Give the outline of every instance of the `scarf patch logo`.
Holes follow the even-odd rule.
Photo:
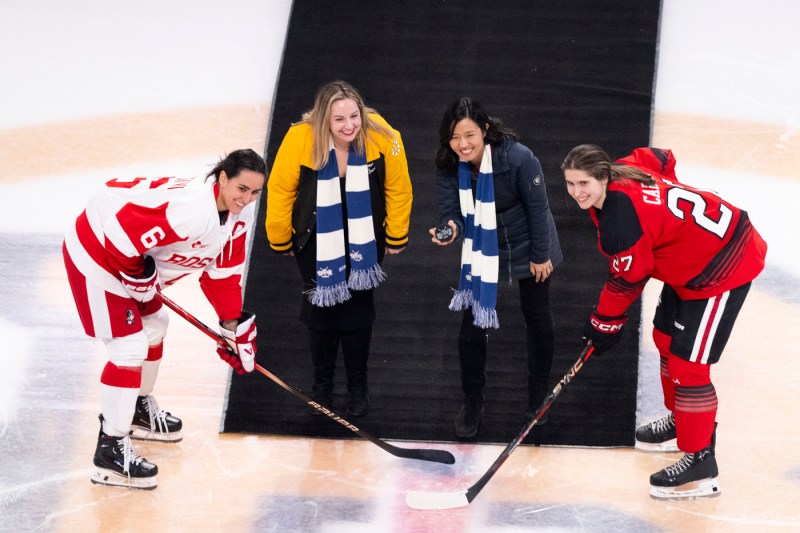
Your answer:
[[[363,259],[363,255],[358,251],[355,250],[350,253],[350,258],[355,262],[361,262]]]
[[[332,277],[333,273],[331,269],[326,267],[326,268],[319,269],[317,272],[317,277],[327,278]]]

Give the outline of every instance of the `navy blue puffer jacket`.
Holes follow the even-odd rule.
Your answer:
[[[527,147],[507,137],[497,146],[492,146],[492,157],[499,257],[499,281],[531,277],[530,262],[540,264],[550,260],[554,268],[563,261],[563,257],[554,220],[549,205],[544,178],[540,162]],[[437,188],[440,224],[452,219],[458,228],[458,237],[464,234],[464,222],[460,208],[457,172],[451,175],[437,168]],[[473,179],[473,198],[475,184]]]

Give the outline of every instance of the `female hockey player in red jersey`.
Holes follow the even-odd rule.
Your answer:
[[[168,322],[167,311],[155,296],[158,290],[192,273],[199,273],[200,287],[218,314],[222,334],[237,348],[239,359],[219,347],[219,355],[239,373],[253,371],[256,348],[255,316],[242,310],[241,282],[256,200],[265,183],[266,167],[262,157],[250,149],[232,151],[206,177],[111,180],[89,200],[88,205],[65,235],[63,254],[68,278],[81,321],[87,335],[103,340],[109,359],[101,375],[101,428],[94,457],[93,483],[148,489],[156,488],[158,467],[135,453],[130,438],[174,442],[181,440],[181,420],[160,408],[151,394],[159,369]]]
[[[655,314],[653,336],[661,358],[661,379],[665,405],[670,415],[636,430],[636,448],[647,451],[685,451],[680,461],[650,476],[651,496],[658,499],[707,497],[720,494],[714,448],[716,424],[717,396],[710,378],[710,365],[719,360],[752,281],[763,270],[767,245],[750,222],[747,213],[709,191],[679,183],[674,172],[675,160],[670,150],[638,147],[631,155],[612,163],[608,155],[598,146],[585,144],[572,149],[562,164],[568,191],[582,209],[588,209],[598,229],[599,250],[609,258],[609,275],[584,330],[584,340],[591,340],[597,355],[617,344],[626,320],[626,309],[639,296],[650,277],[665,282]]]

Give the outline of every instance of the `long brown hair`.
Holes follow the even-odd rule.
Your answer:
[[[607,178],[612,182],[623,178],[637,181],[652,186],[656,180],[650,175],[635,167],[622,164],[612,163],[607,153],[597,145],[591,144],[583,144],[575,147],[568,153],[561,165],[561,170],[582,170],[599,181]]]
[[[365,155],[367,138],[374,133],[380,134],[390,139],[394,139],[394,133],[389,129],[371,118],[369,114],[378,114],[376,110],[366,106],[363,98],[349,83],[342,81],[335,81],[322,86],[317,92],[313,108],[302,115],[302,120],[297,124],[308,124],[312,127],[313,133],[312,161],[316,170],[323,168],[328,162],[332,137],[329,124],[332,104],[340,99],[349,99],[355,102],[361,116],[361,128],[353,143],[355,152],[359,155]]]

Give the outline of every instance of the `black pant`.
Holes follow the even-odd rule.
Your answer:
[[[314,368],[314,382],[312,389],[314,395],[331,396],[333,389],[333,381],[338,350],[341,344],[347,379],[347,385],[348,391],[361,390],[367,390],[367,362],[370,350],[372,327],[351,331],[344,331],[333,329],[321,330],[309,328],[309,336],[312,361]]]
[[[526,341],[528,360],[528,379],[529,407],[536,409],[546,396],[554,352],[555,328],[550,306],[549,290],[550,278],[542,282],[538,283],[532,277],[519,280],[520,303],[526,325]],[[464,312],[458,341],[461,370],[462,389],[466,396],[482,393],[486,381],[485,369],[487,356],[488,330],[473,325],[474,318],[470,309]]]

